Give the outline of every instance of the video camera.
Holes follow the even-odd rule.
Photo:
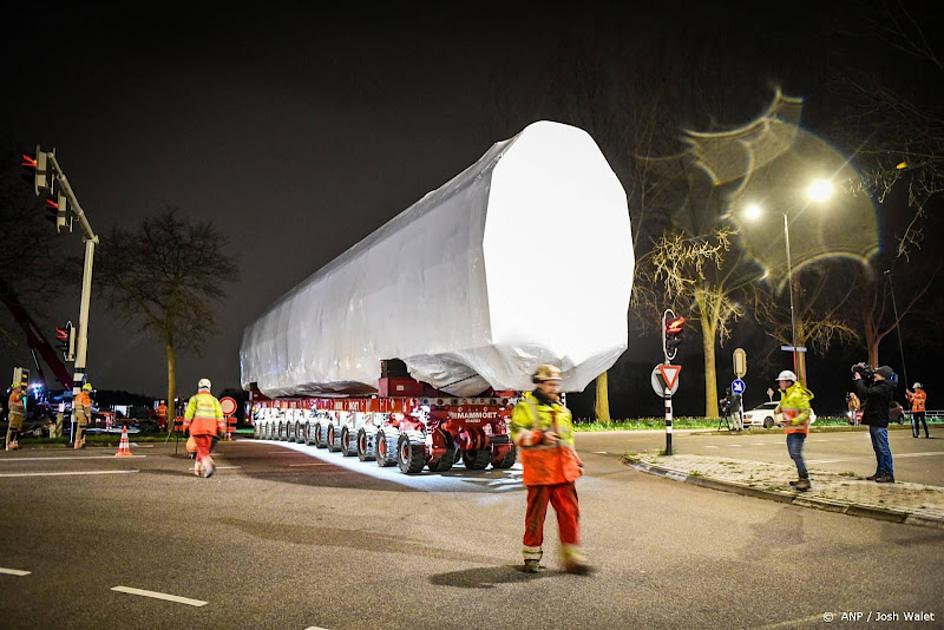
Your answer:
[[[851,372],[859,374],[862,380],[869,382],[873,382],[876,369],[864,362],[860,362],[851,366]]]

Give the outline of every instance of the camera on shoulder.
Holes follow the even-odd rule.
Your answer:
[[[859,374],[862,380],[868,381],[870,382],[874,380],[876,370],[864,362],[855,363],[851,368],[851,372],[855,374]]]

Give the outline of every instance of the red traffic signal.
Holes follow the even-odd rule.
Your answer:
[[[678,335],[682,333],[686,318],[682,316],[678,316],[666,322],[666,335]]]
[[[56,339],[59,341],[68,341],[69,336],[69,332],[68,327],[61,328],[57,327],[55,330]]]
[[[47,176],[47,167],[48,155],[37,146],[37,150],[35,156],[27,154],[21,154],[21,166],[24,171],[22,175],[23,179],[34,186],[34,194],[38,195],[49,188]]]

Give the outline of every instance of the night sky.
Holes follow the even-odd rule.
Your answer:
[[[657,58],[664,46],[691,46],[694,54],[743,59],[743,70],[736,79],[756,91],[756,100],[744,103],[743,112],[757,112],[774,81],[809,101],[807,124],[816,124],[818,75],[810,61],[827,49],[838,18],[862,4],[837,5],[824,14],[799,3],[767,14],[723,3],[724,10],[684,1],[633,13],[573,4],[572,12],[476,3],[453,9],[393,7],[328,12],[263,4],[247,10],[175,8],[156,3],[129,16],[117,9],[24,7],[8,9],[0,27],[5,60],[0,135],[27,150],[34,144],[54,148],[96,231],[107,233],[117,222],[133,228],[142,217],[174,204],[193,219],[212,219],[229,238],[229,250],[237,256],[241,275],[219,307],[220,334],[207,342],[203,353],[178,358],[178,387],[185,396],[203,375],[212,378],[216,389],[238,386],[238,349],[243,327],[255,319],[272,301],[406,207],[475,161],[494,142],[509,137],[534,120],[535,100],[547,99],[548,87],[540,83],[570,51],[593,49],[595,63],[616,63],[627,55]],[[114,321],[94,295],[88,372],[95,387],[161,395],[167,378],[160,346]],[[48,322],[77,318],[79,286],[69,287],[62,304],[51,305]],[[652,345],[633,337],[624,363],[655,363]],[[71,254],[82,252],[79,236],[58,237]],[[24,357],[2,352],[1,373]],[[693,395],[692,413],[701,405]]]

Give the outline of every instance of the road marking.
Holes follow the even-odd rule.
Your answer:
[[[242,467],[243,466],[238,465],[226,466],[218,466],[220,465],[214,467],[218,470],[223,469],[238,469]]]
[[[717,449],[720,447],[713,445],[705,445],[704,448],[711,449]]]
[[[0,478],[23,477],[61,476],[89,475],[108,474],[119,474],[136,473],[140,471],[135,469],[133,470],[110,470],[88,471],[56,472],[40,472],[18,473],[0,473]]]
[[[4,574],[23,577],[32,573],[28,571],[4,568],[0,567],[0,574]]]
[[[316,626],[311,626],[305,629],[306,630],[327,630],[327,629]]]
[[[743,446],[744,445],[736,444],[728,444],[730,445],[725,445],[731,448],[742,448]]]
[[[608,452],[606,451],[595,451],[591,453],[594,454],[608,454]]]
[[[110,590],[123,593],[164,600],[188,605],[196,607],[206,606],[208,602],[159,592],[122,586],[111,587]]]
[[[94,460],[103,459],[114,460],[116,456],[112,455],[106,456],[75,456],[47,457],[19,457],[7,459],[0,459],[0,463],[9,463],[25,461],[59,461]],[[143,458],[147,455],[133,455],[124,457],[137,458]]]
[[[944,455],[944,451],[940,452],[918,453],[913,453],[897,454],[893,453],[893,459],[902,458],[920,457],[937,456]]]

